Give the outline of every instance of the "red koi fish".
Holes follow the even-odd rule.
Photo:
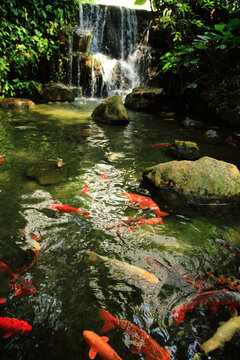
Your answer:
[[[233,138],[230,134],[230,136],[227,137],[229,138],[226,138],[225,142],[230,145],[234,146],[235,148],[237,145],[237,140],[233,139]]]
[[[73,212],[79,213],[85,216],[85,217],[90,219],[91,218],[90,213],[85,211],[78,208],[73,207],[71,206],[59,204],[49,204],[48,207],[53,209],[57,212],[61,212],[60,211],[68,213]]]
[[[4,298],[0,299],[0,304],[7,302],[6,301],[6,299],[2,299]]]
[[[158,217],[154,218],[146,219],[142,218],[134,219],[121,220],[125,223],[129,225],[137,225],[135,224],[142,225],[148,224],[151,225],[158,225],[163,224],[163,222],[162,217]]]
[[[0,160],[0,164],[2,164],[2,162],[6,159],[2,158]]]
[[[30,236],[33,240],[38,241],[42,238],[41,237],[37,235],[35,235],[28,231],[24,228],[23,229],[19,229],[20,234],[23,238],[27,235],[26,234]]]
[[[40,255],[40,251],[37,251],[37,249],[34,253],[33,259],[31,263],[29,263],[31,264],[25,267],[22,267],[17,269],[18,273],[18,275],[20,275],[24,272],[30,268],[36,263],[37,263],[38,260]]]
[[[209,305],[214,313],[218,310],[218,305],[225,305],[229,306],[230,312],[235,315],[236,311],[236,306],[240,307],[240,294],[236,292],[229,291],[224,289],[224,290],[211,291],[199,294],[196,295],[189,299],[183,304],[176,306],[172,311],[171,317],[177,326],[182,320],[183,320],[187,312],[191,310],[195,307],[199,305]]]
[[[214,273],[209,269],[205,269],[205,273],[220,286],[219,287],[227,288],[228,289],[236,292],[240,292],[240,280],[236,279],[231,276],[226,276],[222,274],[220,274],[220,275],[215,272]]]
[[[159,143],[155,144],[152,144],[151,146],[152,148],[160,146],[158,147],[168,147],[172,145],[171,143]]]
[[[5,263],[1,262],[0,261],[0,265],[2,268],[0,271],[1,272],[6,271],[8,276],[10,279],[10,289],[14,289],[14,296],[20,295],[20,294],[24,292],[25,293],[32,294],[36,293],[36,289],[33,285],[31,281],[28,281],[20,277],[19,277],[12,272]]]
[[[88,191],[88,186],[86,183],[81,191],[84,195],[88,195],[87,194],[89,190]]]
[[[109,340],[109,338],[105,336],[101,337],[97,334],[92,331],[84,330],[83,335],[86,341],[90,347],[89,356],[90,359],[94,359],[97,354],[103,359],[108,360],[122,360],[113,348],[108,344],[107,343]]]
[[[109,177],[106,177],[108,176],[103,173],[99,176],[103,179],[109,179]]]
[[[148,207],[156,213],[157,217],[165,216],[169,215],[169,214],[165,212],[161,212],[158,206],[151,198],[137,194],[129,193],[123,193],[125,194],[121,194],[121,196],[126,198],[130,200],[131,201],[131,205],[135,205],[135,203],[139,203],[141,209],[146,209],[144,208]]]
[[[23,320],[16,319],[14,318],[4,317],[0,317],[0,332],[6,333],[4,334],[4,338],[8,338],[9,337],[15,333],[22,333],[31,331],[32,327],[29,323]]]
[[[123,332],[127,332],[131,336],[135,343],[131,350],[132,352],[137,354],[144,353],[146,356],[145,360],[172,360],[169,351],[165,348],[163,348],[154,340],[146,333],[138,327],[130,322],[126,320],[120,320],[116,318],[107,311],[100,308],[99,313],[100,318],[104,321],[105,325],[103,327],[99,332],[104,333],[112,329],[117,328]]]
[[[127,223],[123,223],[122,221],[120,222],[110,222],[106,224],[105,223],[105,228],[108,229],[116,229],[116,231],[122,234],[126,233],[125,232],[125,229],[135,232],[136,231],[134,227],[130,226],[129,227]]]
[[[240,258],[240,250],[236,248],[233,244],[229,243],[230,242],[222,239],[215,239],[216,242],[221,245],[225,247],[236,254],[236,256]]]

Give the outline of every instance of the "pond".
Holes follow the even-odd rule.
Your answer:
[[[29,111],[0,111],[0,158],[5,158],[0,167],[0,258],[15,274],[19,267],[31,264],[31,258],[22,248],[23,242],[19,229],[23,229],[40,237],[41,252],[37,263],[21,275],[26,280],[31,281],[37,290],[35,294],[23,293],[15,297],[5,272],[0,272],[0,298],[5,298],[6,302],[0,305],[0,315],[24,320],[33,326],[29,333],[11,335],[0,340],[0,360],[19,360],[88,359],[89,347],[82,335],[84,330],[90,330],[100,334],[103,323],[98,314],[99,309],[105,309],[118,319],[127,320],[140,327],[162,346],[171,349],[173,359],[193,359],[192,347],[195,343],[191,330],[201,344],[212,336],[221,322],[231,318],[228,309],[222,306],[215,315],[207,307],[197,307],[186,315],[185,319],[177,326],[170,326],[169,319],[172,309],[199,292],[194,287],[183,284],[170,274],[148,264],[145,257],[151,256],[172,269],[176,267],[193,278],[200,274],[207,283],[212,283],[203,270],[207,268],[239,278],[239,260],[234,253],[216,243],[217,238],[227,240],[240,248],[240,225],[238,216],[230,214],[216,217],[194,213],[185,215],[183,209],[177,211],[159,204],[161,210],[169,213],[158,226],[147,224],[134,226],[135,232],[128,227],[119,228],[122,219],[151,218],[155,216],[150,208],[143,209],[120,195],[124,193],[132,193],[150,196],[149,192],[141,186],[141,174],[147,167],[174,159],[166,148],[151,148],[153,143],[181,140],[196,140],[204,130],[194,132],[184,128],[179,121],[161,120],[154,114],[129,112],[131,122],[126,126],[112,126],[95,123],[91,118],[91,113],[99,101],[93,100],[77,99],[71,104],[37,105]],[[26,169],[35,162],[51,159],[56,162],[59,157],[68,167],[68,177],[65,181],[55,185],[43,186],[26,176]],[[132,340],[127,334],[115,329],[108,332],[109,343],[123,360],[142,359],[146,356],[131,353]],[[91,261],[90,252],[137,266],[155,275],[160,280],[156,284],[137,278],[108,261]],[[239,165],[238,149],[224,142],[217,145],[209,145],[199,142],[201,153]],[[216,351],[209,358],[222,360],[227,359],[239,359],[240,340],[237,336],[222,349]],[[66,204],[90,212],[91,219],[81,214],[56,212],[47,206],[52,203]],[[88,191],[85,196],[81,190],[87,183]]]

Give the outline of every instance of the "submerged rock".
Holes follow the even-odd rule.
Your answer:
[[[22,98],[18,98],[10,97],[8,98],[3,98],[0,102],[0,106],[3,108],[11,109],[16,108],[29,108],[35,105],[34,102],[28,99]]]
[[[27,168],[26,172],[26,176],[31,178],[35,180],[41,185],[50,185],[59,183],[65,181],[67,174],[67,166],[68,165],[64,164],[60,167],[57,166],[57,161],[43,161],[34,164]]]
[[[195,142],[185,141],[181,141],[175,140],[171,148],[173,153],[178,159],[195,160],[199,158],[200,156],[200,151],[197,144]]]
[[[99,121],[104,123],[121,125],[124,124],[128,124],[129,120],[128,119],[128,114],[126,109],[122,101],[122,99],[119,95],[115,95],[106,99],[95,108],[92,114],[92,118],[97,121]]]
[[[204,135],[202,136],[201,140],[204,142],[208,144],[217,144],[223,141],[222,140],[221,138],[215,130],[209,129],[211,130],[206,131]]]
[[[161,105],[163,105],[165,101],[165,90],[162,88],[158,88],[147,86],[140,86],[142,87],[137,87],[133,89],[132,93],[131,93],[126,96],[125,105],[128,108],[136,110],[152,110],[161,109]]]
[[[164,200],[169,203],[174,207],[188,208],[188,207],[200,209],[207,211],[213,210],[217,212],[225,208],[227,210],[239,207],[240,201],[240,173],[238,169],[235,165],[208,157],[203,157],[198,160],[194,161],[185,160],[177,161],[176,160],[154,166],[146,170],[143,174],[143,185],[158,198]]]
[[[190,128],[199,129],[203,127],[203,122],[194,120],[188,117],[187,117],[183,120],[182,124],[183,122],[183,124],[186,128]]]

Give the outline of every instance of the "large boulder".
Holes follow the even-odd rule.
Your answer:
[[[93,36],[90,31],[82,29],[80,28],[82,27],[78,27],[74,30],[73,35],[73,51],[76,52],[85,53],[89,53],[91,48],[92,38]]]
[[[184,160],[180,161],[176,160],[160,164],[147,169],[143,174],[143,185],[152,193],[153,197],[158,198],[167,202],[173,207],[181,207],[182,210],[189,208],[203,209],[208,212],[213,210],[218,212],[224,209],[229,210],[239,207],[240,201],[240,173],[238,169],[235,165],[208,157],[203,157],[195,161]]]
[[[39,95],[42,102],[58,101],[63,102],[67,101],[71,102],[74,101],[74,96],[70,88],[63,84],[59,83],[48,83],[50,84],[45,84],[41,86],[38,90]]]
[[[66,179],[67,171],[67,165],[65,164],[58,168],[57,161],[42,161],[32,165],[28,168],[26,170],[26,176],[31,178],[35,180],[41,185],[51,185],[56,184],[62,182]]]
[[[135,110],[157,110],[161,109],[161,106],[164,105],[165,101],[165,92],[163,88],[158,88],[147,86],[140,86],[142,87],[137,87],[133,89],[132,93],[131,93],[126,96],[125,102],[125,106],[128,108]]]
[[[97,121],[110,124],[128,124],[129,120],[127,111],[122,101],[122,99],[119,95],[115,95],[106,99],[95,108],[92,114],[92,118]]]
[[[28,99],[22,98],[18,98],[11,97],[7,98],[3,98],[0,103],[1,107],[4,108],[8,109],[19,108],[32,108],[30,107],[34,106],[34,102]]]

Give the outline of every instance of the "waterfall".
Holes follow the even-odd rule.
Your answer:
[[[107,97],[117,93],[123,96],[133,88],[142,84],[145,80],[143,75],[146,69],[143,69],[146,57],[146,52],[140,44],[138,25],[136,10],[123,7],[108,6],[85,4],[79,4],[79,23],[74,27],[71,38],[69,42],[69,86],[82,87],[82,92],[84,96],[93,97]],[[147,50],[147,45],[143,47]]]

